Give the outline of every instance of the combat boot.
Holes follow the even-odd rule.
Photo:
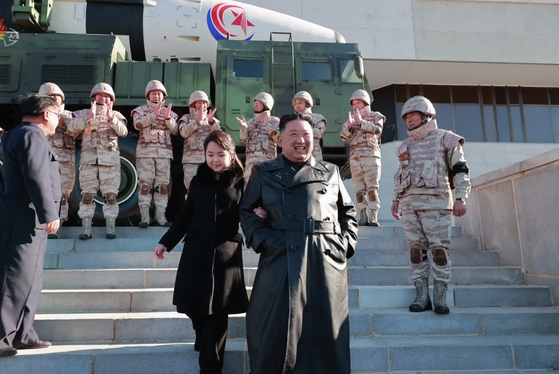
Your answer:
[[[370,209],[369,212],[369,218],[368,222],[369,226],[379,227],[380,226],[378,222],[378,210],[376,209]]]
[[[107,218],[106,221],[106,238],[109,239],[114,239],[116,238],[115,229],[115,218]]]
[[[159,226],[166,227],[170,227],[171,225],[172,224],[168,222],[165,216],[165,211],[157,209],[156,210],[156,219],[159,225]]]
[[[139,223],[139,227],[142,228],[146,228],[149,226],[150,222],[150,217],[149,206],[141,206],[140,208],[141,218],[141,222]]]
[[[409,306],[409,312],[421,312],[429,310],[432,310],[432,306],[429,294],[429,282],[428,278],[422,278],[424,279],[419,279],[414,282],[416,290],[416,298],[414,302]]]
[[[79,239],[84,240],[91,239],[92,237],[91,232],[92,222],[92,218],[83,218],[82,221],[82,232],[79,236]]]
[[[358,225],[361,226],[368,226],[367,210],[366,208],[359,211],[359,218]]]
[[[434,298],[435,314],[449,314],[450,311],[446,303],[446,294],[448,286],[447,284],[441,281],[435,281],[434,284],[434,293],[433,291]]]

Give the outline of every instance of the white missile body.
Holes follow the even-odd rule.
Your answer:
[[[143,0],[144,3],[130,4],[135,7],[143,6],[142,28],[143,32],[143,53],[138,54],[127,36],[122,33],[123,24],[139,21],[124,14],[111,32],[121,37],[129,52],[129,58],[151,60],[156,56],[164,61],[174,58],[184,61],[198,61],[215,63],[218,39],[247,40],[270,40],[270,32],[292,33],[293,41],[322,42],[345,42],[342,36],[335,31],[291,16],[240,2],[224,0]],[[58,0],[54,3],[49,31],[72,34],[82,34],[91,33],[91,24],[105,21],[99,11],[111,12],[116,1],[107,5],[84,0]],[[95,19],[86,19],[92,15],[87,8],[92,6],[97,6]],[[287,35],[279,35],[273,40],[287,40]],[[105,32],[108,27],[104,25]]]

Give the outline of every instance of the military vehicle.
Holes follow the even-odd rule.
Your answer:
[[[257,92],[266,91],[273,95],[276,103],[272,113],[279,116],[293,112],[291,101],[296,91],[307,90],[314,98],[314,110],[328,119],[327,133],[323,141],[324,159],[342,165],[347,161],[347,147],[339,138],[342,123],[346,121],[351,93],[361,87],[370,92],[357,44],[343,43],[343,37],[332,30],[268,10],[231,1],[189,1],[199,18],[208,25],[204,30],[199,25],[187,35],[173,34],[170,28],[154,29],[154,36],[143,30],[143,48],[133,35],[115,35],[108,32],[124,34],[116,25],[115,14],[145,1],[47,1],[15,0],[10,9],[10,17],[1,14],[0,33],[0,113],[3,129],[8,130],[17,123],[17,99],[20,94],[36,91],[43,82],[56,82],[66,94],[66,110],[77,110],[90,106],[89,92],[95,83],[103,81],[112,85],[116,95],[115,109],[129,118],[129,136],[120,140],[122,175],[118,201],[120,205],[119,225],[135,224],[137,220],[137,176],[135,166],[136,133],[129,115],[134,107],[145,104],[144,90],[148,80],[157,79],[163,82],[168,92],[166,105],[172,103],[174,111],[181,115],[188,111],[188,98],[193,90],[203,90],[210,95],[223,128],[237,141],[239,154],[243,156],[244,146],[239,141],[239,125],[235,117],[252,116],[252,101]],[[171,219],[180,209],[185,193],[181,173],[182,138],[174,137],[173,186],[168,213]],[[171,15],[169,10],[186,2],[161,1],[144,11],[143,28],[154,24],[153,16],[162,21]],[[80,191],[78,182],[70,200],[70,215],[76,217]],[[182,50],[201,40],[206,41],[198,54]],[[104,28],[90,26],[91,21],[105,16]],[[146,59],[146,51],[156,51],[161,55]],[[51,32],[57,30],[73,32],[76,28],[76,33]],[[174,29],[186,27],[177,22]],[[168,39],[178,40],[165,46]],[[84,29],[79,25],[80,21],[88,26]],[[155,48],[158,43],[165,47]]]

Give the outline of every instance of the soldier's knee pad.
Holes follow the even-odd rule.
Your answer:
[[[105,196],[105,200],[108,205],[116,205],[117,203],[117,201],[116,194],[112,193],[107,193]]]
[[[426,251],[421,249],[420,247],[412,246],[410,249],[410,259],[412,263],[417,264],[418,264],[427,259],[426,252]]]
[[[160,195],[167,196],[169,193],[169,185],[167,184],[162,184],[158,186],[157,189]]]
[[[367,192],[369,199],[369,201],[373,202],[374,201],[378,201],[378,195],[376,190],[372,190]]]
[[[82,201],[85,205],[89,205],[93,204],[94,199],[95,195],[96,194],[90,193],[84,193],[82,196]]]
[[[361,203],[365,202],[365,193],[363,192],[357,192],[356,194],[356,198],[358,203]]]
[[[445,266],[448,262],[447,256],[445,250],[441,247],[437,247],[432,249],[432,252],[435,263],[439,266]]]
[[[141,184],[140,187],[140,195],[149,195],[151,192],[151,186],[146,184]]]

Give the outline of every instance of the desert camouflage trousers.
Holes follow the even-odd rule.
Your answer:
[[[192,179],[196,174],[199,166],[201,163],[183,163],[184,183],[185,186],[188,191],[190,184],[190,183]]]
[[[138,172],[138,183],[140,187],[140,192],[138,202],[139,207],[149,207],[151,203],[153,193],[154,204],[157,210],[165,211],[167,206],[169,195],[171,159],[163,158],[138,157],[136,160],[136,165]]]
[[[71,161],[59,162],[59,168],[61,176],[61,184],[63,196],[62,197],[60,211],[60,220],[65,222],[68,218],[69,202],[68,204],[69,197],[74,187],[75,183],[75,156],[72,156]]]
[[[448,252],[450,244],[451,218],[451,210],[403,210],[403,225],[407,243],[410,250],[410,272],[412,280],[425,279],[429,277],[430,270],[432,277],[436,280],[448,283],[451,275],[451,264]],[[426,252],[431,251],[431,256]]]
[[[357,203],[357,207],[360,212],[368,208],[371,210],[376,210],[380,209],[380,202],[378,194],[379,184],[381,176],[381,159],[376,157],[367,157],[357,156],[350,159],[350,168],[353,182],[355,189]]]
[[[120,171],[120,164],[112,166],[84,164],[79,167],[79,177],[80,187],[82,191],[82,196],[86,194],[91,194],[96,195],[99,189],[104,197],[110,193],[117,195],[119,190],[121,176]],[[82,199],[78,213],[80,218],[93,218],[95,210],[95,202],[86,205]],[[117,218],[119,211],[118,204],[109,204],[105,201],[103,205],[104,218]]]
[[[260,156],[261,157],[255,156],[257,157],[250,157],[246,159],[245,166],[244,176],[245,178],[245,187],[248,183],[252,170],[253,166],[269,160],[269,158]]]

